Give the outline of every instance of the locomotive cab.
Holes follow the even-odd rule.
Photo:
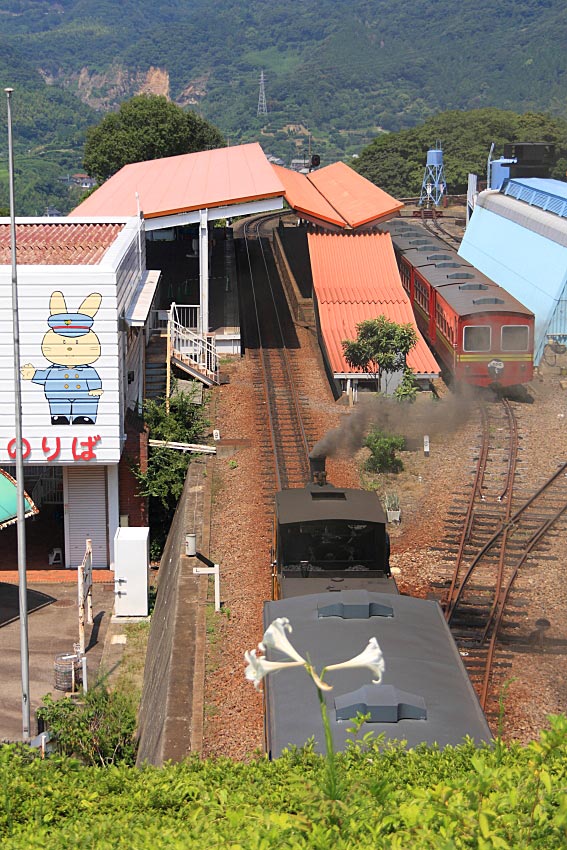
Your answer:
[[[392,592],[389,562],[389,539],[386,529],[386,518],[377,495],[363,490],[336,487],[327,483],[324,471],[318,470],[313,475],[314,480],[304,488],[281,490],[276,497],[275,537],[274,546],[274,598],[316,592],[325,589],[340,590],[359,586],[362,580],[367,588],[369,580],[384,592]]]

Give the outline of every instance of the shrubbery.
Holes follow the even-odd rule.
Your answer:
[[[379,428],[373,428],[364,441],[364,446],[370,449],[371,453],[365,464],[367,470],[371,472],[392,472],[396,473],[403,470],[403,464],[400,458],[396,457],[396,451],[400,451],[404,449],[405,445],[405,440],[404,436],[387,434]]]
[[[553,717],[550,730],[526,748],[498,743],[492,748],[477,749],[471,742],[441,750],[423,746],[411,751],[370,741],[337,756],[337,766],[341,773],[341,800],[329,801],[321,791],[325,768],[324,760],[309,748],[287,754],[272,763],[262,757],[247,764],[222,759],[208,760],[191,759],[181,764],[140,770],[117,765],[103,770],[82,766],[75,760],[61,757],[31,758],[29,750],[20,746],[0,746],[0,843],[2,850],[82,848],[101,850],[186,850],[212,848],[259,850],[308,848],[378,850],[525,850],[555,850],[567,846],[567,719]]]
[[[134,765],[136,754],[135,732],[136,724],[136,709],[132,699],[119,691],[108,692],[105,687],[99,684],[80,697],[76,698],[64,698],[54,701],[48,694],[44,699],[38,714],[55,739],[58,751],[63,755],[77,757],[87,765],[104,766],[123,763],[129,765]]]

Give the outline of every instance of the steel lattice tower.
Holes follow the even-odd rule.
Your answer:
[[[257,111],[257,115],[267,115],[268,112],[267,107],[265,91],[265,84],[264,73],[262,69],[260,76],[260,83],[258,104]]]

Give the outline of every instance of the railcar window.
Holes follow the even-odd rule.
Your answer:
[[[528,326],[521,326],[510,325],[502,327],[501,344],[502,351],[527,351],[529,340],[529,330]]]
[[[491,345],[491,331],[490,327],[482,326],[468,326],[464,328],[463,343],[463,347],[464,351],[473,352],[479,352],[490,351]]]

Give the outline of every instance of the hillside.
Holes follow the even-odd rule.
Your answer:
[[[4,84],[30,87],[49,104],[30,111],[34,118],[46,114],[54,127],[31,122],[32,145],[68,132],[74,138],[67,147],[79,145],[85,126],[121,101],[145,90],[166,95],[180,105],[191,107],[215,124],[231,144],[259,139],[265,150],[286,160],[316,149],[324,164],[360,152],[381,132],[410,128],[442,110],[464,110],[491,106],[518,112],[537,111],[567,117],[566,76],[567,7],[559,0],[519,0],[511,5],[503,0],[464,0],[456,5],[448,0],[403,0],[396,4],[380,0],[320,0],[316,5],[297,0],[277,5],[251,0],[245,6],[237,0],[169,0],[157,5],[147,0],[123,0],[119,7],[113,0],[3,0],[0,16],[3,49],[0,64]],[[260,69],[265,71],[268,116],[257,116]],[[67,110],[74,95],[78,102],[69,116],[56,119],[49,99],[57,97],[57,110]]]

